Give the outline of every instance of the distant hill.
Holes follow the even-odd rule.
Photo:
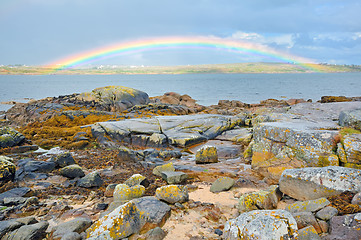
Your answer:
[[[42,66],[22,66],[18,65],[14,66],[0,66],[0,75],[32,75],[55,74],[75,75],[82,74],[130,74],[178,74],[201,73],[304,73],[321,72],[325,73],[344,72],[361,72],[361,65],[341,65],[319,64],[301,64],[301,65],[289,63],[266,63],[260,62],[258,63],[245,63],[223,64],[186,65],[182,66],[116,66],[112,65],[106,66],[95,66],[61,70],[56,71],[53,69]]]

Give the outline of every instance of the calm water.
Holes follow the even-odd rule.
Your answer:
[[[110,85],[120,85],[135,88],[146,92],[151,96],[161,95],[166,92],[173,91],[182,94],[188,94],[193,98],[198,100],[199,104],[206,105],[217,104],[220,99],[237,100],[248,103],[257,103],[261,100],[272,98],[280,99],[285,98],[299,98],[319,100],[321,96],[330,95],[361,96],[361,73],[334,73],[330,74],[320,73],[311,73],[309,74],[195,74],[173,75],[55,75],[35,76],[13,75],[9,76],[5,75],[0,75],[0,102],[12,100],[19,101],[24,101],[24,98],[33,98],[37,99],[74,93],[78,93],[86,91],[90,91],[95,88]],[[6,105],[0,105],[0,110],[4,110],[9,107]]]

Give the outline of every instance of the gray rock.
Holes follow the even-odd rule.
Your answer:
[[[315,217],[312,212],[299,212],[292,214],[295,219],[297,223],[298,229],[301,229],[311,225],[312,226],[313,226],[317,233],[321,233],[322,232],[321,228],[318,223]]]
[[[28,217],[26,217],[14,219],[15,220],[18,222],[25,224],[23,225],[28,225],[38,223],[38,221],[34,218],[36,217],[30,216]]]
[[[227,141],[230,141],[241,144],[246,146],[247,145],[249,144],[252,138],[252,129],[250,128],[234,128],[236,129],[229,130],[224,132],[220,135],[215,138],[215,139]]]
[[[117,185],[118,184],[109,184],[106,188],[105,193],[104,191],[104,196],[109,197],[113,197],[114,190]]]
[[[123,147],[119,149],[119,153],[118,153],[117,157],[123,161],[136,161],[134,162],[142,161],[144,158],[144,156],[138,152],[130,149],[128,148]]]
[[[118,145],[117,142],[121,142],[131,144],[135,146],[147,147],[149,141],[150,145],[154,145],[154,136],[160,136],[158,134],[163,134],[168,141],[167,146],[172,145],[174,146],[185,147],[199,143],[214,138],[223,132],[233,128],[242,123],[242,118],[235,116],[200,114],[198,115],[166,116],[158,116],[147,119],[130,119],[114,122],[105,122],[94,124],[92,127],[92,135],[96,138],[103,144],[112,146],[113,145]],[[111,138],[111,143],[107,138],[107,137]]]
[[[162,173],[161,171],[162,178],[169,184],[178,184],[184,182],[187,178],[188,180],[188,175],[186,173],[179,171],[178,172],[172,171],[163,171]]]
[[[161,201],[160,201],[154,197],[143,197],[136,199],[132,200],[132,201],[136,206],[141,213],[143,213],[144,221],[142,224],[142,231],[143,231],[157,227],[159,227],[163,226],[168,218],[170,217],[171,213],[171,208],[165,203]]]
[[[144,195],[145,191],[145,187],[141,185],[136,185],[132,187],[127,186],[129,185],[123,184],[118,184],[115,188],[113,193],[114,201],[121,202],[132,200],[132,199],[141,197]]]
[[[34,240],[43,239],[46,235],[46,230],[49,225],[49,223],[44,221],[45,222],[40,222],[35,224],[22,226],[14,231],[5,235],[2,239],[3,240]]]
[[[342,126],[354,128],[360,130],[361,130],[361,109],[357,109],[355,110],[343,111],[340,113],[339,120],[339,124]]]
[[[224,229],[223,239],[231,240],[246,239],[254,239],[265,240],[272,239],[276,240],[281,239],[297,239],[297,224],[295,220],[290,213],[284,210],[254,210],[256,211],[247,212],[242,214],[236,218],[226,222]]]
[[[361,192],[360,192],[356,194],[355,194],[351,202],[352,204],[361,205]]]
[[[349,214],[351,215],[336,216],[332,217],[330,221],[329,222],[330,225],[329,230],[329,235],[328,235],[323,239],[328,240],[334,240],[355,239],[359,239],[361,235],[361,223],[354,220],[355,214]]]
[[[60,169],[59,173],[63,176],[71,179],[79,177],[80,178],[85,176],[84,172],[80,166],[76,164],[72,164],[72,165],[67,166]]]
[[[210,163],[217,163],[218,161],[217,147],[206,146],[197,151],[195,158],[195,160],[197,164]]]
[[[341,162],[343,162],[345,167],[348,167],[361,168],[361,134],[351,134],[353,135],[348,135],[344,137],[343,142],[343,144],[340,144],[343,149],[340,149],[339,152],[343,150],[345,155],[344,158],[340,158]]]
[[[323,197],[327,197],[339,194],[345,191],[349,191],[356,193],[361,191],[361,170],[354,169],[335,166],[328,166],[330,167],[316,168],[290,169],[283,171],[281,178],[279,182],[280,190],[285,194],[299,200],[306,200],[315,199]]]
[[[58,225],[53,229],[54,231],[53,235],[55,239],[56,238],[60,238],[67,234],[67,233],[72,232],[81,233],[91,226],[92,222],[90,219],[86,218],[79,217],[69,221],[62,223]]]
[[[210,191],[214,193],[223,191],[227,191],[232,188],[235,183],[235,180],[231,178],[227,177],[220,177],[222,178],[218,178],[215,182],[213,182],[210,188]]]
[[[317,233],[317,232],[313,226],[308,226],[303,228],[298,231],[298,240],[321,240],[320,236]]]
[[[287,205],[285,209],[286,210],[292,213],[303,212],[315,212],[325,207],[331,203],[325,198],[319,198],[319,199],[304,201],[298,201],[294,203]]]
[[[31,192],[31,189],[27,187],[23,187],[19,188],[14,188],[10,190],[0,194],[0,203],[2,203],[4,199],[4,198],[17,197],[21,197],[25,196]]]
[[[318,211],[315,216],[318,218],[323,220],[326,221],[330,220],[332,217],[337,215],[338,214],[338,210],[336,208],[329,206],[326,207]]]
[[[3,201],[4,205],[8,206],[19,205],[25,203],[27,199],[22,197],[7,197],[9,198],[4,198]]]
[[[5,234],[10,232],[18,228],[19,228],[25,224],[20,222],[19,222],[13,219],[13,220],[0,221],[0,239],[2,239],[2,238]]]
[[[149,185],[149,181],[145,178],[147,177],[145,177],[140,174],[135,174],[133,175],[123,183],[127,185],[130,187],[136,186],[137,185],[141,185],[145,187],[148,187]]]
[[[101,177],[97,171],[90,173],[86,175],[86,176],[82,178],[77,181],[77,186],[87,188],[96,187],[100,187],[103,183],[103,179],[102,181]]]
[[[9,127],[1,127],[0,130],[0,148],[12,147],[17,145],[24,141],[25,139],[25,138],[22,134],[15,130]]]
[[[157,227],[155,228],[150,230],[144,235],[147,240],[160,240],[164,239],[167,234],[166,232],[159,227]]]
[[[56,165],[61,168],[65,167],[69,165],[76,164],[74,159],[70,153],[69,152],[65,152],[57,155],[58,156],[52,157],[51,161],[55,162]]]
[[[64,234],[60,240],[81,240],[82,238],[80,234],[75,232],[69,232],[65,234],[65,236]]]
[[[23,168],[25,172],[37,172],[48,173],[54,170],[56,165],[55,164],[54,162],[48,162],[40,161],[36,161],[30,158],[26,159],[23,159],[18,162],[18,166]]]
[[[15,178],[16,166],[11,162],[4,159],[0,159],[0,183],[1,183],[13,180]]]
[[[189,200],[188,189],[186,186],[178,185],[168,185],[166,186],[160,187],[156,189],[156,198],[157,198],[166,202],[173,204],[177,202],[183,203]]]

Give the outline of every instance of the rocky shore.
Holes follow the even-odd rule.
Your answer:
[[[189,96],[171,92],[153,98],[139,90],[117,86],[108,86],[85,93],[54,97],[17,104],[6,112],[0,113],[0,240],[32,239],[59,239],[63,240],[80,239],[193,239],[325,239],[361,239],[361,97],[325,96],[318,102],[296,99],[283,100],[269,99],[256,104],[249,104],[238,101],[220,100],[218,105],[202,106]]]

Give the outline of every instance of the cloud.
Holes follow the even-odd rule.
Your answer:
[[[294,42],[293,34],[276,34],[268,35],[263,35],[259,33],[251,32],[246,32],[238,31],[234,33],[233,33],[230,38],[236,40],[243,40],[252,42],[264,45],[271,47],[278,47],[276,48],[283,47],[290,48],[293,46]]]

